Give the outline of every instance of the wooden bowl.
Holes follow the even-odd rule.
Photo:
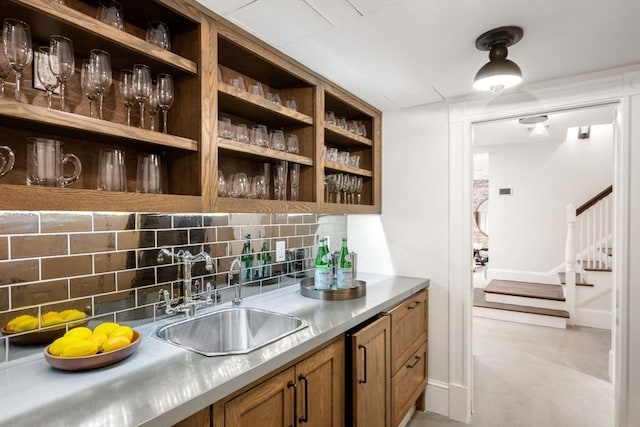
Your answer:
[[[87,356],[79,357],[60,357],[51,355],[48,351],[49,345],[44,351],[44,356],[47,362],[54,368],[67,371],[78,371],[95,369],[116,363],[132,355],[136,350],[141,340],[141,336],[138,332],[134,330],[132,344],[114,351]]]

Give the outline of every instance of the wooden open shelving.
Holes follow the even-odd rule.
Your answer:
[[[96,19],[97,0],[67,0],[68,7],[49,0],[6,0],[0,3],[0,17],[21,19],[30,24],[34,48],[47,44],[51,35],[61,34],[73,39],[77,71],[66,87],[66,111],[56,110],[60,99],[55,95],[53,109],[46,109],[45,93],[33,88],[33,67],[24,70],[22,103],[13,100],[13,76],[9,77],[4,99],[0,99],[0,138],[16,152],[16,167],[2,179],[3,210],[91,210],[193,212],[284,212],[369,213],[380,212],[380,112],[241,29],[212,13],[194,0],[122,0],[126,30],[118,30]],[[127,125],[125,111],[119,89],[119,70],[132,67],[136,62],[151,66],[152,74],[169,73],[174,77],[175,101],[168,115],[169,134],[149,130],[148,121],[144,129],[139,127],[139,109],[134,105],[131,126]],[[217,197],[217,172],[259,174],[265,163],[275,164],[282,161],[300,165],[300,202]],[[82,160],[82,177],[68,189],[26,186],[26,138],[30,136],[56,139],[65,142],[65,152],[74,153]],[[80,63],[95,47],[111,53],[113,85],[105,97],[104,120],[90,117],[89,104],[80,87]],[[279,130],[298,137],[300,153],[289,153],[218,137],[218,120],[229,118],[233,124],[265,125],[269,131]],[[96,191],[98,151],[108,148],[125,149],[128,193]],[[345,205],[325,202],[324,197],[324,174],[342,173],[363,177],[362,205]],[[159,153],[163,163],[163,194],[135,194],[136,157],[144,153]],[[171,30],[171,52],[152,45],[145,40],[147,22],[154,19],[165,22]],[[366,138],[325,122],[325,112],[329,111],[366,124]],[[356,168],[322,159],[325,144],[360,156],[360,166]],[[278,91],[282,105],[229,84],[229,78],[243,77],[247,89],[259,81],[267,94]],[[298,105],[294,110],[283,105],[293,97]]]

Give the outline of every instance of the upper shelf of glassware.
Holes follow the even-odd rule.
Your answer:
[[[187,57],[151,44],[142,38],[128,32],[119,30],[83,12],[49,0],[11,0],[2,2],[0,9],[0,15],[20,19],[30,24],[33,40],[48,40],[52,34],[63,34],[74,41],[74,47],[77,52],[88,52],[94,48],[102,49],[111,53],[114,69],[120,66],[119,61],[124,61],[122,68],[130,68],[128,61],[132,53],[143,56],[146,64],[159,71],[176,74],[197,75],[198,71],[198,65],[196,61]]]

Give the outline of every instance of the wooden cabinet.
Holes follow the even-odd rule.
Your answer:
[[[0,16],[22,19],[31,25],[34,48],[47,44],[52,33],[70,37],[74,43],[76,72],[67,85],[67,109],[58,112],[58,97],[54,97],[53,109],[46,109],[45,93],[33,88],[32,66],[24,70],[22,103],[13,100],[13,76],[8,77],[5,98],[0,99],[0,137],[16,154],[16,166],[0,183],[4,209],[27,210],[67,210],[251,212],[300,212],[365,213],[380,212],[380,112],[259,40],[204,8],[193,0],[122,0],[125,32],[96,20],[96,0],[67,0],[67,6],[46,0],[5,0],[0,5]],[[119,70],[133,67],[137,63],[149,65],[154,78],[159,72],[172,74],[175,85],[175,101],[168,114],[168,133],[149,130],[149,116],[145,128],[138,127],[140,113],[137,104],[132,107],[132,124],[127,126],[125,110],[119,88]],[[79,180],[67,188],[26,186],[26,137],[30,136],[56,139],[65,142],[65,152],[76,154],[82,162],[83,170]],[[299,201],[288,200],[275,200],[273,178],[269,176],[271,190],[267,200],[218,196],[218,174],[246,173],[250,177],[262,174],[265,162],[273,167],[283,161],[300,167]],[[103,121],[90,116],[89,103],[80,86],[80,65],[94,47],[111,53],[113,85],[105,97]],[[218,122],[227,118],[232,124],[263,125],[272,131],[282,131],[284,136],[296,135],[300,152],[294,153],[234,140],[232,136],[221,134]],[[125,149],[127,192],[97,191],[98,151],[113,148]],[[162,164],[163,194],[136,193],[136,175],[138,154],[159,154]],[[161,20],[170,27],[171,51],[164,50],[145,41],[148,20]],[[325,183],[328,175],[338,174],[362,179],[361,189],[347,186],[327,192]],[[327,110],[363,125],[364,136],[325,122]],[[361,156],[357,167],[324,159],[325,146]],[[258,83],[266,94],[279,92],[279,103],[253,93],[251,87]],[[336,203],[327,196],[338,193],[352,204]],[[244,80],[245,89],[233,86],[233,78]],[[287,102],[295,98],[295,109]]]
[[[421,402],[427,384],[428,352],[428,295],[427,290],[423,290],[389,311],[391,327],[391,342],[392,386],[391,401],[393,426],[398,426],[415,402],[419,409],[424,409]]]
[[[211,410],[213,409],[209,406],[175,424],[173,427],[212,427]]]
[[[344,342],[339,340],[300,361],[294,365],[238,395],[233,396],[214,405],[214,425],[229,427],[254,426],[269,427],[287,427],[307,425],[311,427],[335,427],[342,426],[344,421]]]
[[[390,390],[390,364],[390,321],[388,316],[382,316],[368,325],[350,335],[350,349],[351,381],[349,397],[350,409],[347,424],[357,427],[387,427],[391,425]]]

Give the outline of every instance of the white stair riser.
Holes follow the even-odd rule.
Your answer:
[[[566,318],[527,313],[518,312],[480,307],[473,307],[473,315],[479,317],[528,324],[557,328],[562,329],[566,329]]]
[[[603,329],[611,330],[612,324],[612,316],[611,311],[586,309],[577,307],[576,312],[575,325]]]
[[[545,308],[550,309],[565,310],[566,306],[565,301],[550,300],[537,298],[516,296],[485,292],[486,301],[493,302],[518,305],[530,307]]]

